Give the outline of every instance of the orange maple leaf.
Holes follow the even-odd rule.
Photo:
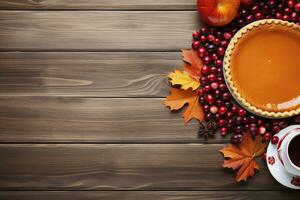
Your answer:
[[[229,158],[231,159],[224,160],[223,167],[226,168],[231,168],[235,170],[239,168],[236,175],[236,181],[239,182],[242,180],[246,181],[248,177],[253,176],[255,172],[255,169],[259,170],[259,165],[256,163],[255,158],[259,156],[264,152],[267,145],[267,143],[263,143],[262,140],[261,136],[256,136],[254,140],[252,138],[250,134],[249,133],[245,133],[243,137],[242,143],[238,146],[237,146],[230,144],[226,147],[219,151],[223,153],[225,158]]]
[[[201,60],[197,54],[197,52],[193,50],[194,49],[188,50],[182,49],[182,51],[183,61],[187,63],[186,64],[184,68],[184,70],[190,74],[190,76],[191,76],[197,80],[199,80],[201,76],[201,69],[203,65],[202,61]]]
[[[267,143],[263,143],[262,140],[261,136],[256,136],[254,140],[252,138],[250,134],[249,133],[245,133],[243,137],[242,143],[238,146],[237,146],[230,144],[226,147],[220,150],[224,155],[225,158],[231,158],[227,160],[224,160],[223,167],[227,168],[238,169],[235,180],[238,182],[244,180],[246,181],[249,176],[253,176],[255,171],[255,169],[259,170],[259,165],[255,162],[255,158],[259,156],[264,152],[267,145]]]
[[[185,104],[189,104],[187,108],[183,114],[183,117],[186,125],[192,118],[199,119],[197,120],[202,121],[204,118],[204,114],[201,106],[199,102],[199,96],[197,92],[190,90],[192,89],[187,90],[183,90],[175,88],[171,88],[170,91],[171,91],[171,95],[166,98],[164,102],[166,106],[170,107],[171,110],[178,110],[182,108]]]

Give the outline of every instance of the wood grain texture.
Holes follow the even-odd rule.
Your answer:
[[[46,145],[28,144],[2,144],[0,147],[0,190],[173,190],[280,190],[284,189],[271,176],[265,164],[260,163],[262,169],[255,177],[245,184],[238,184],[234,182],[234,173],[230,170],[224,170],[221,166],[223,159],[218,151],[224,145],[178,144],[98,144],[94,145],[88,144],[50,144]]]
[[[101,142],[111,142],[115,143],[124,142],[133,142],[144,143],[155,142],[164,143],[177,142],[181,143],[188,142],[203,142],[203,140],[197,138],[197,122],[193,121],[189,125],[185,126],[180,113],[171,113],[162,103],[162,99],[148,98],[138,98],[134,99],[120,98],[109,99],[87,98],[2,98],[0,101],[0,142],[77,142]],[[207,142],[226,142],[218,136],[216,140],[210,140]]]
[[[125,0],[87,0],[89,1],[83,0],[20,0],[0,0],[0,9],[16,9],[20,10],[29,9],[37,9],[66,10],[70,9],[74,10],[78,10],[82,9],[87,10],[96,10],[94,9],[101,10],[191,10],[196,9],[196,4],[195,0]]]
[[[44,200],[110,200],[197,200],[201,199],[210,200],[252,200],[263,199],[270,200],[268,199],[277,200],[298,200],[299,197],[297,191],[238,191],[240,192],[232,191],[166,191],[113,191],[115,192],[107,191],[82,191],[62,192],[58,191],[48,192],[31,191],[9,192],[1,191],[0,196],[1,200]]]
[[[76,12],[70,11],[59,12],[51,11],[0,11],[0,51],[7,51],[19,50],[24,51],[120,51],[128,50],[133,51],[173,51],[189,47],[191,42],[191,33],[197,29],[198,16],[194,11],[172,11],[168,12],[148,11],[126,11],[122,12],[106,11],[80,11]]]
[[[163,97],[168,95],[169,87],[166,75],[176,68],[182,68],[181,54],[178,52],[126,52],[122,53],[112,52],[96,52],[92,53],[80,52],[61,52],[57,53],[53,52],[12,52],[6,53],[2,52],[0,55],[0,96],[44,96],[109,97]]]

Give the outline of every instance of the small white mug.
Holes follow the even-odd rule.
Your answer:
[[[291,141],[296,137],[300,135],[300,126],[298,125],[294,125],[296,126],[288,127],[288,130],[284,129],[280,131],[285,131],[286,133],[282,136],[277,145],[277,149],[278,157],[284,168],[287,172],[293,175],[300,176],[300,167],[295,165],[291,160],[289,154],[289,146]]]

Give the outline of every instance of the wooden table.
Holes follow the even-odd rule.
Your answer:
[[[180,114],[171,113],[162,104],[162,100],[169,93],[165,74],[182,65],[179,49],[190,47],[192,31],[199,27],[194,0],[25,0],[0,0],[0,7],[0,156],[0,200],[33,200],[37,199],[50,200],[94,200],[103,199],[126,200],[153,200],[240,199],[299,199],[299,192],[288,190],[277,183],[270,175],[265,165],[261,163],[263,169],[247,183],[235,184],[233,171],[221,169],[223,157],[217,152],[229,140],[218,137],[207,141],[197,137],[197,121],[184,126]]]

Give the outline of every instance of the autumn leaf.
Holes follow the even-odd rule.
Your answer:
[[[183,116],[185,123],[187,123],[193,118],[197,119],[201,122],[204,118],[204,114],[201,106],[199,102],[199,96],[197,92],[190,90],[192,89],[187,90],[183,90],[175,88],[171,88],[170,91],[171,91],[171,95],[166,98],[164,102],[166,106],[170,107],[171,110],[178,110],[182,108],[185,104],[188,104],[188,106],[183,114]]]
[[[170,73],[168,76],[172,85],[181,85],[181,89],[188,90],[186,89],[192,88],[193,90],[197,89],[200,85],[200,82],[191,77],[186,71],[175,70],[175,72]]]
[[[201,60],[197,54],[197,52],[191,49],[192,50],[188,50],[182,49],[182,51],[183,61],[187,63],[186,64],[184,68],[184,70],[190,74],[190,76],[191,76],[197,80],[200,80],[201,74],[201,69],[203,65],[202,61]]]
[[[261,155],[265,150],[267,143],[263,143],[262,140],[261,136],[256,136],[254,140],[252,138],[250,134],[249,133],[245,133],[243,137],[242,143],[238,146],[237,146],[230,144],[226,147],[219,151],[224,154],[224,158],[230,158],[226,160],[224,160],[223,167],[226,168],[231,168],[235,170],[238,169],[236,176],[236,181],[239,182],[243,180],[245,180],[246,181],[248,177],[253,176],[255,172],[255,169],[259,170],[259,167],[255,160],[255,158]]]

